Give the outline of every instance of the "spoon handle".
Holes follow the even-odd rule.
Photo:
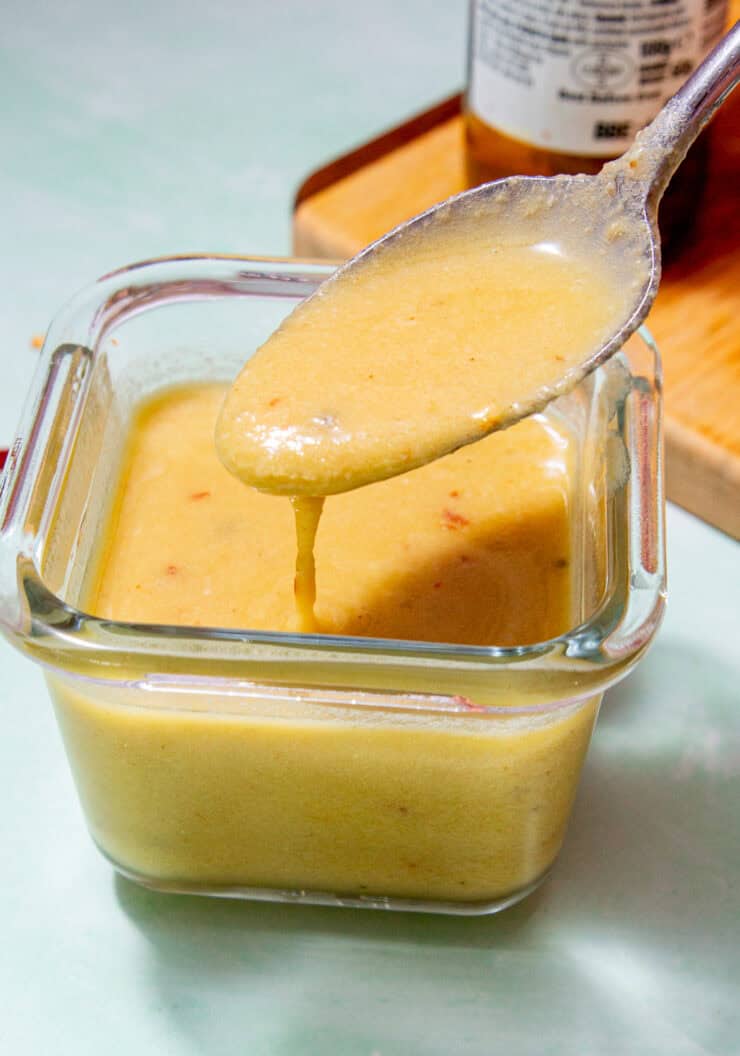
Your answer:
[[[633,145],[618,162],[623,168],[625,164],[632,169],[641,194],[649,209],[656,209],[666,187],[693,142],[740,79],[740,21],[738,21],[707,56],[678,91],[664,106],[654,120],[639,133]]]

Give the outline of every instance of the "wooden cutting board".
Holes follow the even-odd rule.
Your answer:
[[[662,285],[648,323],[662,353],[665,384],[667,497],[733,536],[740,539],[740,88],[714,120],[708,181],[695,227],[679,258],[665,269]],[[340,259],[350,256],[397,224],[465,187],[460,99],[457,95],[313,173],[301,186],[296,197],[293,227],[293,249],[297,256]]]

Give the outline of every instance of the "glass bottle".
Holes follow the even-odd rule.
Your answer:
[[[516,173],[550,176],[559,173],[597,172],[604,162],[626,151],[640,127],[646,125],[721,36],[727,18],[727,0],[674,0],[658,3],[653,0],[471,0],[468,82],[464,105],[467,179],[470,186]],[[664,248],[672,250],[688,228],[703,181],[708,141],[703,135],[689,153],[664,198],[660,218]]]

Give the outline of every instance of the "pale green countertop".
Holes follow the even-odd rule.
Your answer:
[[[13,1056],[110,1054],[241,1056],[464,1056],[471,1054],[730,1056],[740,1051],[740,548],[678,509],[668,509],[671,601],[659,640],[638,672],[606,698],[565,848],[552,878],[532,898],[499,917],[463,919],[201,900],[150,894],[114,876],[87,836],[40,673],[1,641],[2,703],[0,834],[1,877],[0,1050]],[[190,250],[267,254],[288,252],[291,193],[308,170],[455,89],[462,80],[466,5],[433,0],[363,4],[324,0],[102,3],[4,0],[0,55],[0,288],[1,358],[0,443],[9,441],[33,365],[29,342],[70,294],[112,267],[151,255]]]

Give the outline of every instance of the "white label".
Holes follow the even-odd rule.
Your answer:
[[[473,0],[468,106],[484,121],[507,135],[542,148],[589,156],[616,156],[628,148],[638,130],[650,121],[722,34],[726,18],[727,0],[675,0],[659,3],[654,0]]]

